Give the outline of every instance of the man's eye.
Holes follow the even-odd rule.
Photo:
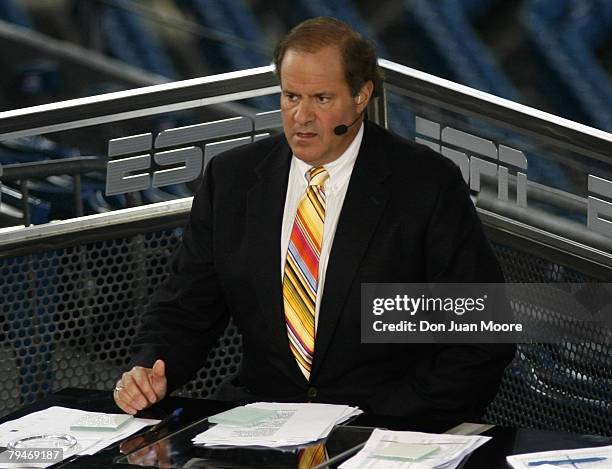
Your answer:
[[[330,100],[331,99],[327,96],[318,96],[317,99],[319,103],[324,104],[329,102]]]
[[[287,94],[285,96],[288,101],[293,102],[297,101],[297,96],[295,95]]]

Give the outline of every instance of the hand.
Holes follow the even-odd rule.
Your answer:
[[[152,368],[147,368],[136,366],[129,371],[124,373],[116,385],[113,395],[116,404],[126,413],[134,415],[140,410],[144,409],[164,398],[167,391],[167,380],[165,374],[165,362],[157,359]]]

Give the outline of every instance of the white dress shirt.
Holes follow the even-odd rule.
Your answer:
[[[364,127],[363,123],[354,139],[342,155],[332,162],[323,166],[330,176],[325,185],[326,205],[322,244],[319,263],[319,278],[315,310],[315,328],[317,328],[320,305],[323,292],[328,261],[339,217],[355,162],[357,157],[363,136]],[[285,261],[293,225],[298,206],[301,198],[304,194],[308,185],[308,171],[313,167],[293,155],[289,175],[288,186],[284,210],[281,235],[281,279],[284,274]]]

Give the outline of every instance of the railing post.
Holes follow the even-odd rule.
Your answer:
[[[79,217],[83,216],[84,212],[83,207],[82,192],[81,175],[77,173],[73,175],[74,202],[75,204],[75,216]]]
[[[381,90],[379,96],[373,97],[370,101],[368,105],[367,114],[369,120],[383,127],[388,128],[387,110],[387,97],[385,88],[381,85]]]
[[[23,178],[20,182],[20,186],[22,197],[23,218],[24,226],[31,226],[31,216],[29,204],[29,199],[28,180]]]

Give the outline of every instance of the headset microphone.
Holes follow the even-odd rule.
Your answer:
[[[345,134],[348,130],[348,126],[344,124],[343,124],[336,126],[333,130],[335,135],[340,136]]]
[[[337,126],[333,129],[334,134],[338,136],[345,135],[343,134],[347,133],[349,127],[353,126],[361,118],[364,113],[366,109],[364,107],[364,109],[351,124],[347,125],[346,124],[342,124]]]

